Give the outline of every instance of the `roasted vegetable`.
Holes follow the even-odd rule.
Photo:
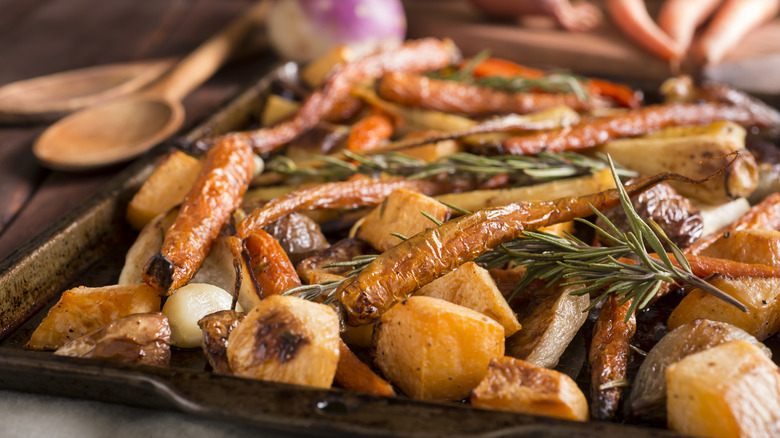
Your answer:
[[[347,345],[343,341],[339,341],[339,359],[334,380],[336,384],[346,389],[373,394],[387,396],[395,395],[395,391],[389,383],[377,375],[351,351]]]
[[[296,267],[296,271],[304,283],[311,283],[310,277],[313,272],[317,272],[338,275],[345,274],[349,271],[350,267],[323,267],[327,265],[338,262],[346,262],[352,260],[354,257],[368,253],[370,249],[364,242],[354,238],[348,238],[339,241],[329,247],[302,261]]]
[[[226,354],[229,337],[231,333],[242,321],[246,314],[232,310],[222,310],[205,316],[198,321],[198,325],[202,331],[201,346],[206,357],[212,369],[215,373],[227,375],[231,374],[230,366]]]
[[[759,348],[767,357],[771,357],[771,352],[753,336],[741,329],[731,324],[703,319],[698,319],[679,327],[664,336],[648,353],[631,385],[631,391],[626,407],[629,417],[658,422],[666,421],[666,387],[665,372],[668,366],[692,354],[709,349],[724,343],[739,340],[749,342]]]
[[[502,357],[491,360],[487,375],[471,393],[470,401],[473,406],[487,408],[582,421],[588,420],[588,405],[585,396],[572,379],[564,374],[536,366],[524,361],[509,357]]]
[[[216,147],[209,151],[197,180],[188,194],[174,223],[166,235],[161,251],[150,259],[144,269],[144,280],[153,287],[168,295],[188,282],[200,267],[230,215],[239,205],[252,177],[255,164],[251,150],[247,143],[234,136],[223,139]]]
[[[237,376],[256,379],[291,383],[322,388],[329,388],[333,381],[339,359],[339,322],[336,313],[326,306],[290,296],[273,295],[262,300],[230,334],[227,347],[227,357],[232,373]]]
[[[328,245],[327,240],[323,234],[318,224],[307,216],[297,213],[292,213],[270,224],[263,229],[278,241],[280,246],[288,256],[293,264],[296,264],[312,254],[325,249]]]
[[[159,253],[163,243],[165,234],[177,217],[179,210],[177,207],[167,212],[160,214],[145,225],[127,252],[125,258],[125,262],[119,276],[118,284],[125,285],[143,283],[143,268],[150,258],[155,254]]]
[[[261,297],[266,298],[272,295],[277,295],[289,289],[302,285],[291,261],[277,240],[260,228],[245,238],[244,246],[250,259],[250,265]]]
[[[81,286],[64,292],[57,303],[49,311],[47,315],[33,333],[25,348],[36,350],[56,349],[68,342],[102,327],[116,319],[130,314],[156,312],[160,310],[161,300],[156,290],[145,284],[135,284],[133,285],[119,285],[91,288]]]
[[[402,301],[381,316],[374,333],[376,363],[385,376],[411,398],[426,400],[458,400],[467,396],[486,374],[490,360],[504,355],[504,331],[501,325],[481,313],[440,299],[421,296],[415,296]]]
[[[170,324],[171,336],[171,344],[180,348],[195,348],[201,345],[202,331],[198,324],[199,320],[208,315],[219,311],[230,310],[234,299],[231,294],[220,288],[209,284],[199,283],[190,283],[180,288],[167,299],[162,309],[162,313],[167,317]],[[244,310],[239,307],[239,311]]]
[[[670,366],[666,369],[668,426],[677,432],[688,435],[726,437],[764,437],[777,436],[780,432],[780,369],[754,344],[742,341],[733,341],[689,356]]]
[[[115,320],[104,326],[92,332],[72,340],[55,351],[54,355],[100,359],[135,364],[163,367],[169,364],[171,354],[170,347],[171,332],[167,319],[162,313],[141,313],[128,315]]]

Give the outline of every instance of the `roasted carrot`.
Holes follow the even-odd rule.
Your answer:
[[[423,180],[408,180],[400,178],[395,178],[380,180],[362,178],[355,180],[322,184],[315,187],[298,190],[273,200],[263,206],[255,210],[240,223],[237,228],[237,233],[240,238],[245,238],[253,232],[286,215],[295,211],[319,208],[354,208],[375,205],[381,202],[393,191],[400,188],[405,188],[429,195],[433,195],[452,190],[453,185]]]
[[[236,136],[226,136],[208,153],[199,176],[182,204],[179,214],[165,237],[161,251],[150,259],[144,268],[143,277],[145,282],[166,294],[170,294],[190,280],[200,267],[230,215],[241,203],[254,171],[254,162],[251,149],[247,142]]]
[[[300,279],[290,259],[276,239],[262,229],[257,229],[245,238],[244,245],[249,256],[251,269],[258,286],[262,298],[280,294],[287,290],[301,285]]]
[[[683,51],[687,51],[692,42],[695,31],[715,10],[724,0],[666,0],[661,7],[657,19],[659,27],[675,41],[679,44]]]
[[[335,383],[346,389],[378,395],[389,396],[395,395],[395,392],[390,384],[375,373],[353,353],[343,341],[339,339],[339,359],[334,380]]]
[[[669,126],[702,124],[720,120],[730,120],[745,126],[754,126],[759,122],[750,110],[732,105],[708,102],[703,104],[685,103],[675,103],[646,106],[628,113],[622,113],[590,120],[574,126],[556,129],[519,137],[512,137],[503,141],[502,145],[505,153],[516,154],[534,154],[545,151],[554,152],[573,151],[595,147],[614,139],[642,135]]]
[[[697,60],[703,65],[715,64],[721,61],[728,51],[734,48],[748,32],[773,18],[780,8],[780,0],[726,0],[725,4],[718,10],[702,34],[694,43],[692,51]]]
[[[266,154],[274,151],[312,127],[331,111],[334,106],[348,97],[353,84],[378,77],[387,72],[400,71],[428,71],[445,67],[459,60],[460,54],[451,41],[426,38],[405,43],[397,48],[376,53],[346,64],[336,73],[330,76],[323,88],[310,94],[294,117],[289,120],[270,127],[252,131],[238,132],[231,134],[244,138],[254,149],[257,153]],[[196,143],[192,149],[207,151],[216,140],[207,139]]]
[[[524,66],[507,60],[496,58],[487,58],[481,62],[474,68],[473,73],[474,77],[480,78],[485,77],[496,77],[513,78],[518,77],[528,79],[536,79],[546,76],[543,71]],[[589,78],[583,80],[586,86],[590,95],[597,95],[611,98],[618,104],[632,109],[640,106],[642,99],[642,94],[623,85],[612,82],[599,79]]]
[[[765,278],[776,277],[780,277],[780,268],[776,268],[763,265],[738,262],[731,260],[715,258],[704,256],[686,254],[686,258],[691,268],[691,272],[697,277],[702,278],[717,274],[729,277],[761,277]],[[622,262],[632,264],[639,263],[634,259],[621,259]],[[674,265],[679,267],[679,265],[675,260],[673,254],[669,253],[668,255]],[[660,259],[658,255],[653,253],[649,255],[656,259]]]
[[[344,281],[335,292],[338,305],[343,312],[345,321],[351,325],[360,325],[372,322],[395,303],[429,282],[526,231],[591,215],[590,205],[599,210],[615,207],[619,202],[617,189],[613,189],[595,194],[578,197],[561,198],[553,201],[539,202],[517,202],[498,207],[487,208],[449,221],[439,226],[417,234],[380,255],[357,275]],[[639,179],[625,188],[630,196],[635,196],[651,186],[668,179],[692,182],[687,178],[675,174],[665,173]]]
[[[636,321],[634,313],[626,320],[631,301],[621,304],[619,298],[613,295],[606,299],[601,309],[593,331],[593,335],[589,351],[589,362],[591,369],[591,403],[590,408],[592,417],[599,420],[611,420],[617,412],[622,392],[622,386],[615,383],[626,380],[628,359],[630,355],[630,348],[629,343],[636,330]]]
[[[563,105],[579,111],[607,107],[609,103],[598,96],[585,100],[572,93],[544,93],[524,92],[516,93],[455,81],[434,79],[421,75],[401,72],[384,75],[377,85],[377,93],[384,99],[398,103],[434,110],[472,115],[486,115],[512,113],[524,114]]]
[[[378,147],[392,136],[393,132],[393,120],[388,116],[380,111],[376,110],[353,125],[348,136],[346,146],[347,150],[358,152],[370,151]]]
[[[627,36],[636,43],[648,51],[666,61],[678,64],[684,55],[684,51],[680,45],[658,27],[649,14],[643,0],[607,0],[606,8],[614,24]]]

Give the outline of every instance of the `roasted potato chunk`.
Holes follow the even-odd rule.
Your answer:
[[[218,374],[230,375],[231,373],[226,354],[229,336],[233,330],[243,321],[246,314],[232,310],[222,310],[205,316],[198,321],[198,325],[203,332],[201,342],[201,346],[208,361],[214,372]]]
[[[154,366],[167,366],[170,360],[170,339],[171,331],[166,317],[160,312],[126,315],[92,332],[68,342],[54,352],[55,355],[90,358]]]
[[[491,360],[487,375],[472,392],[470,399],[472,405],[477,407],[511,411],[515,412],[583,421],[588,420],[588,404],[585,396],[572,379],[566,375],[553,370],[549,370],[512,357],[502,357]]]
[[[289,296],[273,295],[262,300],[231,333],[228,339],[227,352],[228,361],[233,374],[242,377],[324,388],[329,388],[333,382],[339,359],[339,318],[332,309],[324,305]]]
[[[156,290],[145,284],[117,285],[94,288],[90,288],[82,286],[65,291],[58,302],[50,310],[45,318],[33,333],[25,348],[36,350],[53,350],[63,346],[67,342],[89,333],[119,318],[130,314],[156,312],[160,310],[161,300]]]
[[[734,341],[689,356],[670,366],[666,369],[668,425],[671,429],[687,435],[719,437],[768,437],[780,435],[780,369],[755,345],[742,341]]]
[[[383,314],[376,326],[374,335],[376,362],[383,374],[409,397],[425,400],[458,400],[466,397],[486,374],[490,360],[502,356],[504,352],[504,329],[499,323],[478,312],[440,299],[422,296],[413,296],[397,304]]]

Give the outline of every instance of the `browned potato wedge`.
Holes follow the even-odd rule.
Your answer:
[[[102,327],[114,320],[130,314],[156,312],[160,310],[161,300],[157,290],[145,284],[117,285],[93,288],[79,287],[65,291],[57,302],[33,333],[25,348],[36,350],[56,349],[68,342]]]
[[[141,229],[158,215],[181,203],[195,181],[201,169],[200,161],[179,151],[175,151],[167,155],[134,196],[127,207],[127,221],[136,229]]]
[[[744,263],[760,264],[773,267],[780,267],[780,231],[756,228],[737,231],[726,234],[702,251],[701,255],[737,261]]]
[[[54,352],[55,355],[101,359],[129,363],[163,367],[168,365],[171,353],[170,348],[170,328],[166,317],[159,312],[128,315],[115,320],[105,326],[78,338],[70,341]]]
[[[523,328],[515,334],[507,339],[506,349],[507,355],[524,360],[534,365],[546,368],[554,368],[568,345],[587,318],[586,310],[590,302],[589,296],[585,295],[580,296],[570,295],[572,291],[576,290],[576,286],[568,286],[564,287],[557,285],[533,293],[523,304],[512,303],[518,310],[518,320]]]
[[[231,333],[228,339],[227,352],[228,361],[233,374],[241,377],[290,383],[323,388],[329,388],[333,381],[339,359],[339,322],[337,314],[330,307],[291,296],[274,295],[263,299]]]
[[[780,435],[780,369],[755,345],[742,341],[734,341],[691,355],[668,367],[666,372],[668,425],[671,429],[686,435],[721,437],[770,437]]]
[[[614,187],[614,181],[608,169],[590,175],[576,178],[559,180],[530,186],[505,189],[479,190],[441,195],[435,198],[441,202],[470,211],[474,211],[489,207],[504,205],[519,201],[540,201],[551,200],[562,197],[577,196],[594,193],[609,189]]]
[[[491,361],[487,375],[473,391],[470,398],[472,405],[478,407],[583,421],[588,420],[588,404],[585,396],[574,381],[563,373],[535,366],[527,362],[510,357],[501,357]]]
[[[413,296],[397,304],[383,314],[375,329],[374,338],[377,364],[385,376],[411,398],[426,400],[458,400],[467,396],[486,374],[490,360],[504,355],[504,331],[501,325],[481,313],[440,299],[421,296]]]
[[[745,304],[749,312],[744,312],[700,289],[695,289],[688,294],[673,311],[668,320],[669,329],[673,329],[699,318],[730,323],[744,330],[760,340],[764,340],[780,330],[780,302],[777,297],[780,292],[780,278],[769,278],[747,277],[729,278],[718,276],[707,281]]]
[[[417,291],[414,295],[426,296],[442,299],[477,311],[493,319],[503,326],[505,331],[505,336],[510,336],[522,328],[515,314],[509,306],[487,270],[480,267],[474,262],[467,262],[455,270],[424,286]]]
[[[425,216],[421,212],[427,213],[436,219],[443,222],[447,219],[450,209],[432,198],[414,191],[399,189],[390,194],[384,201],[366,216],[357,233],[356,237],[366,242],[379,251],[383,252],[403,241],[391,233],[398,233],[406,237],[410,237],[435,226],[435,223]]]

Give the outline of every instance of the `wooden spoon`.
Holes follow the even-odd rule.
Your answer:
[[[67,116],[48,128],[34,143],[33,152],[41,163],[53,169],[74,171],[91,169],[121,162],[137,156],[164,140],[179,129],[184,119],[184,111],[180,100],[214,73],[227,59],[231,51],[254,26],[264,20],[269,5],[268,1],[261,1],[232,22],[229,26],[208,40],[192,53],[186,57],[162,79],[140,94],[127,96],[101,105],[91,107]]]

